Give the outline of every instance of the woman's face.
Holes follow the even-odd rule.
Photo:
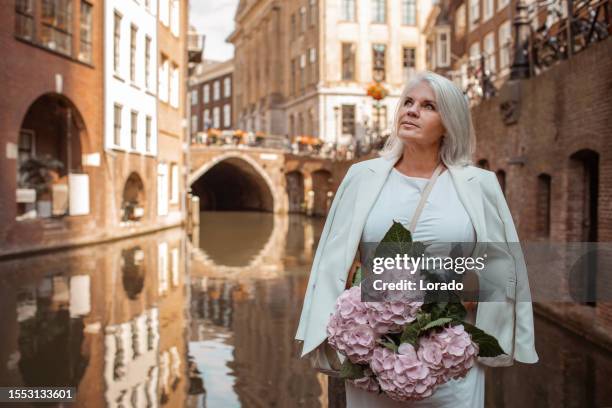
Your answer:
[[[415,143],[421,145],[431,145],[438,144],[445,131],[438,108],[433,91],[427,83],[421,82],[410,90],[403,101],[398,114],[398,137],[404,144],[409,143]]]

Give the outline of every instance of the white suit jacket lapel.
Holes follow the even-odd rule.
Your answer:
[[[467,166],[449,166],[448,169],[452,178],[458,196],[470,218],[474,227],[476,234],[476,242],[480,243],[476,247],[476,251],[471,255],[474,257],[480,256],[486,248],[487,234],[486,224],[484,215],[483,200],[483,193],[476,176]]]
[[[369,161],[368,166],[360,180],[355,200],[356,200],[350,230],[345,256],[346,260],[345,264],[350,266],[356,253],[368,215],[376,200],[388,176],[396,161],[380,158],[376,160]]]

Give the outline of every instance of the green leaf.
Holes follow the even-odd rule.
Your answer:
[[[363,367],[357,364],[352,363],[347,357],[341,366],[340,373],[340,377],[347,379],[358,379],[364,377],[364,371]]]
[[[397,242],[408,243],[412,243],[412,237],[411,232],[407,229],[399,222],[393,221],[392,225],[386,233],[380,243],[388,243],[392,242],[397,243]]]
[[[362,271],[361,267],[358,267],[353,278],[353,280],[351,286],[356,286],[360,284],[363,278],[362,275]]]
[[[416,347],[417,345],[418,338],[420,327],[417,321],[405,326],[400,339],[400,343],[408,343]]]
[[[436,327],[440,327],[445,325],[445,324],[449,323],[454,319],[450,318],[448,318],[444,317],[446,318],[441,318],[434,320],[430,322],[422,328],[421,327],[420,333],[426,332],[426,331]]]
[[[447,317],[450,317],[457,320],[464,320],[467,314],[467,311],[461,302],[454,302],[447,305],[445,313]]]
[[[483,357],[495,357],[504,354],[503,350],[499,344],[496,338],[488,334],[482,330],[471,324],[465,322],[461,322],[466,330],[471,336],[472,340],[479,346],[479,351],[478,356]]]
[[[396,353],[397,353],[398,350],[398,346],[393,342],[381,342],[381,345],[391,350]]]

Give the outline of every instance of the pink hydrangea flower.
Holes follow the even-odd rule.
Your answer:
[[[419,348],[417,353],[419,357],[432,371],[437,378],[439,383],[443,383],[449,380],[464,377],[473,366],[479,350],[477,345],[473,342],[462,324],[457,326],[446,327],[439,331],[433,332],[419,339]]]
[[[421,302],[371,302],[366,304],[367,310],[368,322],[378,334],[384,334],[394,332],[398,332],[402,330],[402,326],[415,320],[418,312],[423,303]]]
[[[420,361],[414,347],[408,343],[404,343],[398,348],[398,354],[387,348],[381,347],[377,347],[373,353],[370,365],[372,370],[377,377],[381,388],[389,397],[397,401],[420,400],[431,396],[437,384],[437,380],[435,376],[431,375],[427,365]]]

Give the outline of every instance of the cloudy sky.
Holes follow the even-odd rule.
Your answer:
[[[205,45],[204,58],[216,60],[226,60],[233,57],[233,45],[226,43],[225,40],[233,30],[234,26],[234,16],[239,0],[190,0],[190,22],[198,31],[206,36]]]

